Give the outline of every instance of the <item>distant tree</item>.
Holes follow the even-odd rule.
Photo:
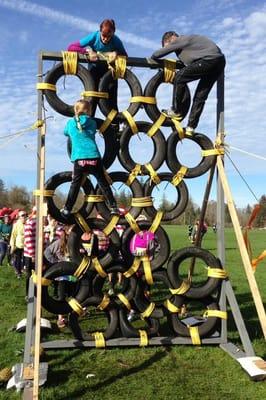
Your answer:
[[[30,211],[31,207],[31,196],[25,187],[15,185],[11,187],[11,188],[8,192],[8,205],[14,209],[19,208],[27,210],[25,211]]]
[[[8,202],[7,191],[5,187],[4,181],[1,178],[0,181],[0,208],[2,208],[8,205]]]
[[[260,206],[260,210],[256,219],[254,223],[254,226],[261,227],[265,227],[266,225],[266,195],[262,195],[259,202]]]
[[[115,196],[118,206],[128,208],[130,207],[132,199],[132,196],[123,189],[119,192],[116,193]]]

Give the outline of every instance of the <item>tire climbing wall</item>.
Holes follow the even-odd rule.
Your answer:
[[[72,171],[60,171],[46,182],[44,193],[50,215],[60,222],[73,225],[68,242],[71,261],[64,261],[53,265],[45,271],[42,281],[42,306],[53,314],[69,314],[69,326],[75,338],[82,341],[92,341],[98,347],[108,346],[108,340],[113,338],[122,339],[139,338],[139,345],[148,345],[152,337],[187,338],[187,343],[200,344],[203,338],[208,338],[220,331],[221,319],[226,317],[226,312],[219,309],[221,281],[227,276],[219,260],[211,252],[196,246],[181,248],[171,253],[171,244],[164,225],[185,213],[189,195],[186,180],[206,174],[215,161],[215,150],[212,141],[205,135],[198,133],[187,135],[178,120],[168,118],[160,112],[156,102],[156,91],[163,82],[172,84],[177,64],[167,61],[150,80],[143,91],[137,76],[126,67],[126,59],[119,57],[114,67],[103,76],[97,89],[88,69],[79,62],[70,61],[66,52],[62,62],[57,63],[45,76],[45,81],[37,86],[52,108],[66,117],[73,117],[73,105],[67,104],[58,97],[56,89],[57,81],[65,75],[75,74],[84,86],[83,98],[96,100],[105,120],[96,118],[97,126],[104,139],[105,146],[103,162],[110,185],[120,182],[126,185],[132,194],[132,202],[126,214],[112,217],[98,186],[94,186],[88,176],[83,182],[84,201],[79,210],[71,214],[67,220],[63,219],[55,202],[55,191],[60,185],[71,182]],[[113,79],[124,79],[130,89],[131,97],[128,109],[123,111],[111,109],[108,88]],[[150,137],[153,155],[149,162],[142,165],[135,162],[130,153],[130,141],[132,136],[140,132]],[[158,211],[154,204],[153,189],[162,182],[166,182],[174,187],[177,193],[177,201],[172,208],[164,212]],[[202,156],[199,164],[188,168],[179,161],[177,154],[177,145],[183,140],[194,143],[199,146]],[[132,252],[132,241],[136,233],[147,231],[154,235],[155,251],[151,254],[135,256]],[[108,248],[101,252],[84,239],[84,233],[101,231],[108,239]],[[91,326],[87,312],[88,308],[105,315],[106,321],[105,326]],[[63,280],[65,286],[65,298],[55,296],[50,289],[52,282]],[[190,104],[190,94],[187,86],[184,97],[182,117],[186,117]],[[149,121],[138,121],[137,116],[140,107],[144,107]],[[124,170],[107,172],[117,158]],[[165,160],[169,172],[157,172]],[[168,135],[167,140],[160,127],[167,127]],[[123,226],[123,234],[119,236],[116,226]],[[191,270],[192,264],[194,272],[191,279],[185,278]],[[103,218],[92,218],[96,210]],[[114,283],[111,292],[109,284],[110,276]],[[144,213],[147,218],[141,221],[138,217]],[[71,150],[71,143],[68,143],[68,154]],[[134,323],[131,319],[134,310]]]

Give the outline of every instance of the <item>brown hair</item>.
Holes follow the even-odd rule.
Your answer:
[[[74,108],[75,116],[78,117],[82,114],[87,113],[91,114],[91,106],[92,106],[90,102],[86,100],[82,99],[80,100],[79,100],[74,104]]]
[[[179,35],[174,31],[168,31],[164,33],[162,37],[162,45],[164,48],[164,43],[173,36],[178,37]]]
[[[102,21],[100,25],[100,31],[102,31],[102,29],[106,27],[107,28],[113,31],[114,33],[116,28],[115,23],[116,22],[112,19],[106,19]]]

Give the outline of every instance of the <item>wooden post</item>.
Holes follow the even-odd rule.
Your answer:
[[[230,188],[227,180],[221,156],[217,156],[217,166],[219,174],[223,188],[227,201],[228,208],[235,232],[245,271],[251,291],[258,315],[263,333],[266,340],[266,316],[265,311],[258,287],[250,261],[248,254],[239,222]]]

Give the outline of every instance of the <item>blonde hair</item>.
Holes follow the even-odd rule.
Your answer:
[[[91,115],[92,110],[92,106],[91,102],[87,101],[88,100],[80,99],[82,100],[78,100],[74,105],[75,118],[78,130],[82,132],[83,130],[79,119],[80,115],[84,114]]]
[[[92,106],[91,102],[87,101],[88,100],[80,99],[82,100],[78,100],[74,105],[74,108],[75,116],[78,117],[82,114],[87,113],[85,114],[90,114],[91,112],[91,106]]]

